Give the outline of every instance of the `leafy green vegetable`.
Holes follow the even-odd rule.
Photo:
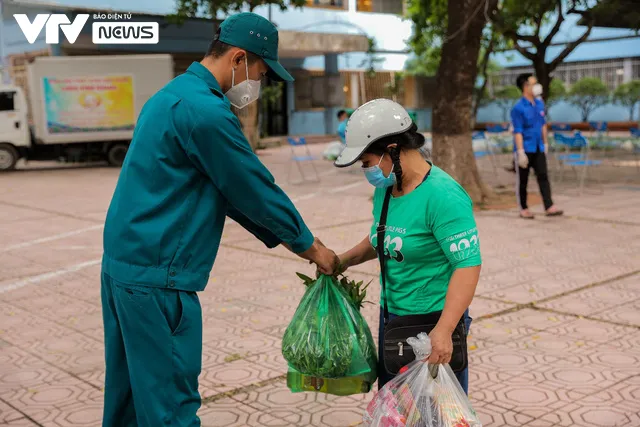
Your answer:
[[[326,378],[338,378],[366,374],[375,371],[376,360],[375,345],[368,326],[359,311],[363,304],[368,284],[352,281],[344,277],[320,275],[316,280],[300,273],[296,273],[307,289],[283,338],[282,351],[284,357],[294,369],[303,374]]]

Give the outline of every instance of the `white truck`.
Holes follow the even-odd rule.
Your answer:
[[[173,61],[171,55],[155,54],[149,55],[80,56],[66,57],[39,57],[27,66],[28,98],[20,86],[0,84],[0,171],[12,170],[20,158],[30,161],[46,160],[79,161],[106,160],[110,165],[119,166],[124,160],[139,113],[147,100],[174,77]],[[32,114],[29,124],[29,110]]]

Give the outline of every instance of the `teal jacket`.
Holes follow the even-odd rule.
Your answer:
[[[125,159],[107,215],[104,230],[103,272],[125,284],[172,288],[191,291],[204,291],[219,247],[226,215],[236,221],[270,248],[286,242],[297,254],[311,248],[314,238],[290,200],[276,184],[274,178],[253,152],[243,134],[238,120],[213,75],[199,63],[193,63],[185,73],[175,78],[148,100],[141,111],[130,147]]]

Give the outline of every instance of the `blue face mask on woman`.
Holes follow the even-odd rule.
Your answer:
[[[366,177],[370,184],[377,188],[387,188],[392,186],[396,184],[396,177],[392,169],[388,177],[385,176],[382,170],[379,166],[384,156],[384,153],[377,165],[370,167],[364,169],[365,178]]]

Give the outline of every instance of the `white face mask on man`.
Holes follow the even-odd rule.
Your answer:
[[[537,83],[533,85],[532,89],[532,93],[534,97],[538,97],[542,95],[543,92],[543,88],[541,84]]]
[[[249,79],[247,59],[245,57],[246,80],[235,86],[235,69],[232,69],[232,86],[225,94],[225,95],[233,106],[239,109],[242,109],[258,99],[260,95],[261,86],[261,82],[259,81]]]

